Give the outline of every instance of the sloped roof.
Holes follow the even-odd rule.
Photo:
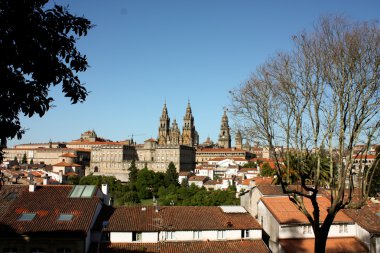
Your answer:
[[[270,251],[262,240],[227,240],[225,241],[198,241],[176,242],[154,243],[122,243],[102,244],[100,247],[99,253],[141,252],[152,253],[200,253],[200,252],[207,253],[224,253],[228,252],[243,253],[265,253]],[[97,252],[97,246],[93,245],[91,253]]]
[[[367,204],[360,209],[347,209],[343,210],[343,211],[363,228],[369,232],[372,233],[376,234],[380,234],[380,203],[372,203],[370,200]]]
[[[280,196],[278,197],[262,197],[261,200],[271,213],[277,221],[281,224],[302,224],[309,223],[306,217],[290,200],[288,196]],[[320,220],[322,223],[327,215],[327,210],[330,205],[330,201],[325,197],[321,196],[317,196],[317,200],[319,205],[320,211]],[[349,217],[343,212],[339,211],[334,219],[334,223],[342,222],[343,223],[353,223],[353,220]],[[304,197],[304,202],[307,210],[312,213],[312,205],[310,200]]]
[[[326,253],[334,253],[338,252],[353,253],[361,253],[368,252],[367,247],[359,240],[353,237],[343,237],[339,238],[328,238],[326,245]],[[280,239],[280,244],[285,253],[301,252],[304,253],[314,253],[314,238],[311,239]]]
[[[61,157],[76,158],[78,157],[74,154],[72,153],[65,153],[59,156]]]
[[[0,233],[15,233],[20,234],[43,233],[48,233],[52,232],[59,233],[79,234],[83,235],[89,231],[97,206],[100,202],[99,198],[93,195],[88,198],[70,198],[69,195],[74,186],[66,185],[48,185],[46,186],[37,186],[34,192],[29,192],[28,186],[23,186],[21,192],[6,210],[0,220]],[[29,221],[20,221],[19,218],[24,213],[34,213],[35,217]],[[59,214],[69,214],[74,215],[70,221],[58,221]],[[4,196],[3,191],[10,191],[6,187],[2,187],[0,191],[0,196]],[[0,203],[3,203],[5,200],[1,198]]]
[[[268,185],[266,184],[260,185],[261,184],[257,185],[257,189],[260,191],[262,195],[266,196],[273,195],[285,195],[282,190],[281,186],[277,185]]]
[[[143,231],[147,232],[152,231],[161,231],[163,230],[172,231],[207,230],[213,230],[250,229],[261,229],[261,228],[257,221],[248,213],[224,213],[219,206],[164,206],[160,207],[158,212],[155,211],[155,207],[150,206],[148,207],[121,207],[117,208],[111,217],[106,231],[120,232],[133,231]]]
[[[68,163],[63,161],[58,163],[53,165],[53,166],[62,167],[81,167],[81,165],[73,163]]]
[[[188,179],[189,183],[191,181],[203,181],[207,180],[208,177],[206,176],[192,176]]]

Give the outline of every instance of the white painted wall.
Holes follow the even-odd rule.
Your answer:
[[[119,243],[132,242],[132,232],[111,232],[110,235],[110,242],[113,243]]]
[[[158,232],[143,232],[142,234],[142,238],[141,242],[158,242]]]

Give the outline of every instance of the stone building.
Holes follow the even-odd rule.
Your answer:
[[[132,142],[109,142],[105,143],[97,142],[93,145],[89,142],[70,143],[67,145],[77,145],[74,147],[82,147],[91,145],[92,154],[90,172],[103,175],[112,175],[123,181],[128,181],[128,169],[131,165],[133,159],[138,169],[147,168],[154,171],[165,172],[170,162],[173,162],[178,171],[190,171],[195,169],[195,150],[194,146],[197,146],[199,142],[199,137],[194,124],[194,118],[192,114],[190,103],[188,103],[183,121],[182,134],[175,119],[170,127],[170,119],[166,105],[164,104],[159,122],[158,133],[158,140],[151,138],[145,141],[144,144],[136,144]]]
[[[157,141],[159,145],[184,145],[193,147],[199,145],[199,137],[198,133],[195,128],[194,119],[191,108],[189,101],[188,103],[183,121],[182,134],[175,119],[174,120],[172,126],[170,126],[170,119],[165,102],[160,119],[160,123],[158,131],[158,137]]]
[[[43,163],[47,165],[54,164],[58,163],[65,159],[70,162],[75,163],[80,163],[81,165],[88,166],[90,161],[91,151],[87,149],[69,148],[65,148],[51,147],[53,148],[37,147],[33,144],[29,147],[25,144],[14,148],[8,148],[4,149],[4,161],[10,161],[16,159],[21,162],[25,154],[28,164],[32,159],[34,164]]]
[[[225,110],[222,118],[220,132],[218,140],[218,144],[219,148],[231,148],[231,140],[230,129],[228,123],[228,118]]]
[[[164,172],[166,171],[170,162],[173,162],[178,171],[190,171],[195,169],[195,150],[193,147],[182,145],[174,145],[170,144],[164,145],[159,145],[157,141],[153,139],[148,139],[141,145],[130,146],[119,143],[93,146],[92,150],[91,165],[90,173],[91,172],[102,175],[112,175],[123,181],[128,181],[128,169],[131,165],[132,161],[134,160],[137,168],[142,169],[146,167],[151,170],[155,171]]]

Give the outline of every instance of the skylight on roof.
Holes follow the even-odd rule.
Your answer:
[[[93,194],[96,188],[96,186],[94,185],[76,185],[72,190],[69,196],[71,198],[88,198],[92,197]]]
[[[33,218],[37,215],[34,213],[24,213],[17,219],[20,221],[29,221],[33,220]]]
[[[73,214],[60,214],[58,218],[58,221],[71,221],[73,217]]]
[[[246,209],[244,207],[240,206],[220,206],[220,207],[224,213],[247,213]]]

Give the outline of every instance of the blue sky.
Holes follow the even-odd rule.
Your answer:
[[[313,0],[262,0],[258,1],[190,0],[70,0],[61,1],[55,0],[57,4],[69,5],[70,12],[90,19],[95,26],[87,36],[78,41],[78,49],[88,57],[90,68],[79,76],[91,93],[85,103],[73,105],[60,92],[60,88],[54,88],[51,92],[55,99],[54,106],[44,117],[22,118],[22,124],[28,130],[22,139],[9,141],[9,146],[19,143],[58,141],[69,141],[80,137],[80,133],[93,128],[99,136],[113,140],[125,140],[134,134],[134,138],[139,144],[150,137],[157,138],[159,119],[165,100],[172,123],[175,117],[181,129],[188,99],[191,104],[196,126],[202,143],[208,136],[215,141],[218,137],[223,108],[228,107],[229,102],[228,91],[244,82],[255,69],[267,59],[280,50],[288,50],[292,47],[291,36],[305,29],[309,30],[320,15],[342,14],[354,20],[380,20],[380,1],[376,0]]]

